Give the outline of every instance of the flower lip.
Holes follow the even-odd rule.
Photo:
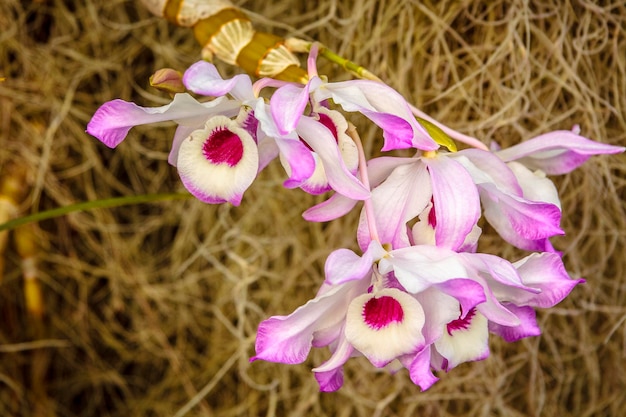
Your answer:
[[[353,300],[348,308],[346,320],[345,335],[347,340],[376,366],[381,367],[402,355],[414,353],[423,347],[424,341],[422,330],[425,320],[423,308],[417,300],[409,294],[396,288],[386,288],[375,292],[360,295]]]
[[[209,203],[221,203],[227,201],[235,205],[240,204],[243,193],[250,185],[256,177],[258,169],[258,150],[256,144],[248,132],[236,122],[224,116],[215,116],[206,122],[204,129],[194,131],[191,135],[182,142],[178,153],[177,166],[181,180],[186,188],[195,196],[202,201]]]

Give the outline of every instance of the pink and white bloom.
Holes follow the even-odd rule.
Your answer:
[[[133,126],[164,121],[175,121],[179,125],[175,134],[168,160],[177,168],[184,186],[197,198],[208,203],[216,203],[229,202],[235,205],[240,204],[243,192],[250,186],[256,176],[258,169],[258,153],[255,141],[256,134],[254,130],[247,131],[244,126],[230,119],[239,114],[242,121],[247,121],[249,115],[236,100],[221,97],[206,103],[201,103],[185,93],[176,94],[171,104],[154,108],[140,107],[133,103],[120,100],[114,100],[106,103],[97,110],[87,127],[87,132],[95,136],[109,147],[116,147],[123,141]]]
[[[388,150],[414,148],[425,150],[436,150],[439,146],[423,127],[417,122],[407,102],[400,94],[384,83],[366,80],[355,80],[333,83],[324,81],[318,76],[315,62],[317,57],[317,46],[313,45],[308,61],[309,82],[304,86],[288,84],[278,89],[272,97],[270,104],[272,114],[280,132],[286,134],[296,129],[299,121],[303,116],[308,104],[315,113],[317,108],[330,99],[348,112],[358,112],[366,116],[383,130],[384,145],[382,150]]]
[[[302,117],[290,132],[281,130],[274,116],[263,99],[256,97],[255,90],[272,80],[262,79],[254,87],[247,76],[238,75],[229,80],[223,80],[212,64],[201,61],[192,65],[185,73],[183,81],[190,90],[196,93],[206,95],[220,95],[228,93],[245,106],[249,106],[259,123],[258,138],[261,170],[271,160],[278,156],[283,164],[289,177],[284,185],[289,188],[300,187],[309,192],[317,194],[333,189],[338,192],[359,200],[368,197],[369,193],[354,175],[358,160],[354,143],[345,133],[348,124],[338,112],[332,112],[321,109],[309,117]],[[293,108],[283,107],[280,112],[290,113]],[[272,96],[279,95],[280,87]]]
[[[374,215],[381,241],[391,244],[393,248],[407,247],[415,243],[437,245],[459,251],[475,251],[480,230],[476,224],[482,212],[486,219],[506,241],[522,249],[541,251],[554,251],[548,239],[563,232],[559,226],[561,214],[559,201],[555,189],[535,174],[529,178],[514,163],[509,166],[491,152],[475,149],[468,149],[458,152],[430,152],[416,158],[397,158],[385,157],[372,160],[368,163]],[[349,201],[346,197],[334,195],[328,200],[306,211],[303,216],[309,221],[327,221],[345,214],[353,208],[357,201]],[[363,211],[358,232],[359,244],[363,250],[371,235]],[[416,218],[421,219],[410,230],[406,226]]]
[[[322,391],[337,390],[343,382],[342,366],[351,356],[364,355],[375,366],[382,367],[397,359],[409,370],[412,380],[425,390],[436,381],[433,370],[448,370],[463,362],[482,359],[488,355],[488,332],[499,334],[509,341],[539,334],[533,307],[548,307],[560,302],[579,281],[569,278],[558,255],[549,253],[532,255],[514,264],[492,255],[455,252],[449,249],[427,245],[421,245],[386,251],[376,242],[372,242],[361,258],[349,250],[341,249],[332,253],[326,263],[326,280],[316,297],[288,316],[275,316],[261,323],[257,337],[255,359],[286,363],[302,363],[312,347],[330,346],[332,354],[328,361],[314,369]]]

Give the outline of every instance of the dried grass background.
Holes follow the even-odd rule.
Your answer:
[[[430,391],[422,392],[410,382],[406,370],[392,376],[359,359],[348,362],[344,387],[337,393],[321,394],[309,369],[328,357],[327,350],[315,350],[306,364],[289,366],[258,362],[250,364],[257,324],[271,315],[287,314],[313,296],[320,283],[325,256],[338,247],[354,247],[355,215],[329,224],[305,224],[300,213],[320,199],[280,188],[284,175],[274,163],[247,192],[241,207],[211,206],[190,200],[95,210],[41,222],[38,226],[38,268],[46,309],[42,326],[26,314],[20,260],[11,242],[3,255],[6,266],[0,286],[0,416],[622,416],[626,415],[626,158],[621,156],[596,157],[572,174],[555,178],[562,196],[564,237],[553,240],[572,275],[588,279],[557,307],[538,314],[544,335],[509,345],[492,336],[490,357],[482,362],[465,364],[444,375]],[[581,126],[583,135],[605,143],[626,145],[626,7],[622,1],[497,1],[326,0],[319,2],[282,1],[241,1],[261,30],[319,40],[372,70],[424,110],[458,130],[507,146],[550,130]],[[161,67],[185,68],[200,57],[191,32],[151,16],[137,2],[116,0],[3,0],[0,4],[0,87],[0,174],[11,177],[20,166],[27,171],[23,214],[78,202],[118,196],[182,190],[175,169],[166,163],[173,126],[134,128],[126,141],[113,152],[83,131],[99,104],[117,97],[155,107],[170,99],[147,85],[148,76]],[[509,249],[487,227],[480,250],[516,259],[523,254]],[[381,133],[356,120],[370,153],[381,147]],[[349,78],[342,70],[323,63],[320,70],[336,80]],[[224,75],[237,70],[218,64]]]

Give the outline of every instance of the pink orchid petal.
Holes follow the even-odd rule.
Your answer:
[[[519,290],[532,294],[538,294],[541,290],[525,285],[518,273],[517,269],[509,261],[494,255],[479,253],[462,253],[459,254],[466,266],[473,268],[479,275],[485,279],[490,289],[498,299],[503,298],[507,299],[512,296],[512,291]]]
[[[534,307],[546,308],[552,307],[562,301],[572,290],[577,285],[585,282],[585,279],[571,279],[564,267],[562,259],[558,254],[550,253],[534,253],[519,261],[512,264],[517,270],[524,284],[530,287],[542,290],[539,294],[532,294],[526,293],[526,298],[511,300],[517,304],[522,304]]]
[[[507,164],[515,175],[523,192],[523,197],[528,200],[549,203],[554,205],[561,209],[561,204],[556,187],[552,181],[540,170],[533,172],[519,162],[510,162]]]
[[[484,215],[489,222],[505,240],[523,249],[531,250],[531,243],[525,244],[525,241],[532,241],[564,234],[559,226],[561,215],[560,209],[553,204],[533,201],[503,193],[492,184],[481,184],[479,188],[484,209]]]
[[[448,249],[427,245],[420,245],[393,250],[390,254],[379,261],[379,270],[383,275],[393,271],[397,279],[407,292],[416,294],[436,284],[440,284],[452,279],[468,277],[468,272],[458,254]]]
[[[493,322],[489,322],[489,331],[500,336],[507,342],[513,342],[528,337],[541,335],[541,331],[536,321],[536,315],[534,310],[532,307],[524,306],[519,306],[509,303],[504,303],[505,307],[517,316],[519,320],[519,324],[516,326],[510,326],[502,325]]]
[[[430,201],[431,182],[425,166],[421,161],[416,159],[413,164],[406,164],[396,167],[386,180],[372,191],[371,197],[376,224],[381,243],[390,243],[395,248],[405,247],[410,245],[406,227],[406,223],[420,214]],[[365,248],[371,239],[369,230],[364,211],[362,211],[357,234],[357,239],[361,248]]]
[[[292,84],[288,84],[275,91],[270,100],[270,107],[272,116],[278,128],[279,133],[284,135],[294,131],[309,101],[309,84],[301,87]]]
[[[333,194],[329,199],[307,210],[303,213],[303,217],[308,221],[321,222],[333,220],[342,216],[350,212],[358,202],[340,194]],[[380,157],[368,160],[368,174],[370,182],[370,187],[376,187],[386,179],[397,166],[408,164],[412,164],[416,162],[416,158]]]
[[[354,351],[354,349],[344,336],[342,335],[339,340],[337,347],[334,351],[331,357],[325,362],[312,370],[316,373],[334,371],[332,370],[340,369],[351,356]]]
[[[310,150],[300,141],[296,139],[275,138],[276,144],[289,166],[289,177],[284,183],[285,188],[294,188],[299,186],[311,176],[315,169],[315,162]]]
[[[316,153],[312,153],[315,163],[315,169],[311,176],[305,181],[300,185],[300,188],[307,193],[314,195],[319,195],[327,192],[332,190],[327,178],[322,161]]]
[[[322,162],[329,185],[337,192],[351,198],[358,200],[362,200],[370,197],[370,192],[346,167],[336,142],[330,130],[320,123],[309,117],[302,117],[298,124],[298,133],[302,138],[315,152]]]
[[[374,158],[367,161],[368,175],[371,188],[375,188],[388,178],[391,174],[398,166],[417,163],[417,158],[397,157],[377,157],[379,158]]]
[[[314,376],[318,383],[321,392],[332,392],[336,391],[342,387],[344,382],[343,373],[343,368],[338,368],[330,371],[323,372],[319,371],[314,373]]]
[[[336,325],[343,319],[347,305],[337,302],[337,298],[346,293],[347,287],[336,286],[325,294],[309,301],[304,305],[298,308],[288,316],[274,316],[262,322],[259,326],[255,345],[256,355],[249,360],[253,361],[260,359],[268,361],[291,364],[302,363],[308,355],[312,346],[313,334],[317,329]]]
[[[444,247],[457,251],[464,243],[467,237],[476,225],[481,213],[479,196],[476,186],[469,174],[464,167],[453,159],[441,154],[432,158],[425,157],[421,159],[428,168],[432,183],[432,189],[436,221],[435,234],[435,241],[437,246]]]
[[[320,101],[331,98],[347,112],[361,112],[383,129],[385,142],[383,150],[403,149],[413,147],[424,150],[436,150],[439,146],[430,136],[424,128],[417,122],[404,98],[392,88],[382,83],[368,80],[354,80],[341,82],[324,84],[314,91],[315,100]]]
[[[431,356],[431,345],[427,345],[424,349],[413,356],[407,355],[400,360],[409,371],[410,378],[413,383],[419,386],[422,391],[429,389],[433,384],[440,379],[433,374],[430,364]]]
[[[356,296],[365,292],[369,283],[357,281],[353,281],[344,285],[334,286],[323,285],[316,297],[297,309],[288,316],[275,316],[262,322],[259,326],[255,345],[256,355],[249,360],[252,361],[260,359],[275,362],[292,364],[301,363],[305,360],[311,349],[315,332],[332,327],[341,325],[344,321],[349,302]]]
[[[270,137],[265,136],[258,142],[259,162],[259,172],[264,169],[267,165],[279,155],[279,149],[274,139]]]
[[[360,112],[368,118],[383,130],[383,146],[380,151],[389,151],[403,149],[408,149],[414,147],[413,142],[413,130],[411,125],[406,120],[394,115],[361,109]]]
[[[498,151],[496,155],[506,162],[517,160],[532,169],[540,169],[550,175],[555,175],[568,173],[581,165],[593,155],[604,154],[614,154],[623,152],[626,148],[601,143],[590,140],[571,131],[561,130],[544,134],[509,148]]]
[[[455,292],[453,288],[454,283],[449,285],[447,283],[437,284],[414,295],[422,306],[426,319],[422,333],[424,336],[424,344],[430,345],[440,338],[446,328],[446,324],[458,318],[464,309],[455,296]],[[452,283],[465,280],[456,280],[450,280]],[[480,293],[484,292],[481,286]],[[485,298],[484,293],[482,298]]]
[[[243,74],[237,75],[227,81],[223,79],[214,65],[205,61],[199,61],[190,66],[185,72],[183,78],[183,82],[187,89],[197,94],[208,96],[220,97],[229,93],[236,99],[241,102],[254,99],[251,80],[248,76]]]
[[[519,181],[515,174],[511,171],[510,167],[493,153],[477,149],[465,149],[454,154],[448,154],[462,165],[472,177],[475,184],[491,183],[496,185],[501,191],[510,194],[521,197],[523,196],[523,191],[518,182]]]
[[[482,285],[475,281],[470,279],[459,278],[457,279],[451,279],[433,286],[435,288],[443,293],[453,297],[460,304],[461,310],[459,314],[464,317],[471,309],[486,301],[486,297]]]
[[[372,271],[373,263],[384,256],[386,252],[378,241],[371,241],[365,253],[361,257],[352,251],[347,249],[339,249],[331,253],[326,260],[325,269],[326,282],[333,285],[337,285],[354,280],[360,280]]]
[[[515,327],[520,325],[520,318],[515,314],[501,304],[497,299],[494,294],[486,284],[483,284],[483,288],[486,296],[486,301],[480,304],[475,308],[491,322],[510,327]]]
[[[87,126],[87,132],[101,141],[107,146],[113,148],[123,141],[132,127],[140,125],[166,121],[174,121],[181,125],[188,126],[196,129],[201,128],[208,118],[217,114],[223,114],[229,116],[237,115],[240,105],[225,98],[219,98],[206,103],[199,103],[187,93],[176,94],[171,104],[153,108],[142,107],[130,102],[117,99],[103,104],[95,113]]]
[[[323,202],[308,209],[303,214],[303,218],[308,221],[315,222],[324,222],[336,219],[348,213],[353,209],[358,200],[354,200],[340,194],[336,193]]]

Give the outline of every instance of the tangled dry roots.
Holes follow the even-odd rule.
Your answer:
[[[538,313],[544,335],[509,345],[493,337],[490,359],[457,367],[424,394],[410,382],[405,370],[391,375],[357,359],[347,364],[345,387],[337,393],[321,394],[309,370],[328,356],[327,350],[314,351],[306,364],[290,366],[250,362],[257,323],[270,315],[286,314],[313,296],[321,280],[325,256],[333,249],[354,246],[355,216],[326,225],[304,223],[299,214],[319,199],[281,188],[282,170],[273,164],[246,194],[242,207],[210,206],[190,200],[89,211],[39,223],[38,271],[46,307],[41,321],[26,312],[19,258],[11,241],[2,255],[5,265],[0,290],[0,416],[246,416],[269,415],[312,416],[626,416],[626,211],[626,160],[624,155],[594,158],[577,171],[556,179],[562,196],[565,237],[554,240],[571,274],[588,280],[556,308]],[[580,125],[584,135],[606,143],[626,145],[626,6],[620,1],[427,1],[329,0],[314,2],[284,1],[243,3],[262,30],[316,39],[371,69],[421,108],[450,126],[485,140],[510,145],[546,131]],[[173,126],[138,128],[113,152],[83,132],[87,122],[100,103],[117,97],[153,106],[170,99],[147,85],[148,75],[164,66],[182,70],[200,57],[191,33],[149,15],[138,3],[119,0],[4,0],[0,5],[0,90],[0,171],[4,179],[25,168],[23,213],[41,211],[72,203],[125,195],[172,192],[182,189],[174,170],[166,161]],[[505,248],[489,229],[480,250],[515,259],[521,255]],[[381,146],[380,132],[356,120],[371,155]],[[319,69],[335,80],[349,76],[327,63]],[[221,64],[223,75],[237,71]]]

